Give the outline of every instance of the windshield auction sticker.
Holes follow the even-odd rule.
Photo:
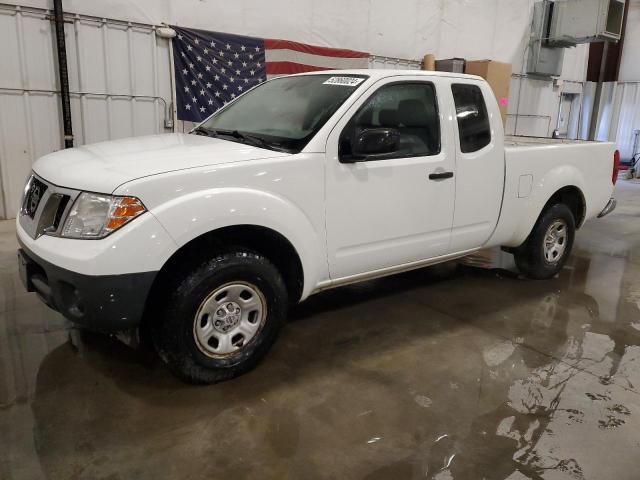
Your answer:
[[[353,77],[346,77],[341,76],[337,77],[332,77],[322,83],[328,85],[351,86],[357,86],[365,80],[363,78]]]

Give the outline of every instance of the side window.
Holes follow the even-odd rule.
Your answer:
[[[340,155],[350,155],[354,140],[364,131],[369,129],[388,128],[397,130],[400,135],[400,149],[384,158],[396,158],[434,155],[440,152],[440,130],[438,112],[434,86],[429,83],[399,83],[385,86],[376,91],[352,118],[343,131],[340,140]]]
[[[461,153],[469,153],[477,151],[483,148],[489,144],[491,140],[491,130],[485,103],[481,90],[477,85],[465,84],[453,84],[452,89],[456,110],[457,119],[460,141]]]

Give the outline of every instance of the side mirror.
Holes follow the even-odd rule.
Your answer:
[[[351,154],[340,159],[344,163],[350,163],[362,160],[370,160],[378,158],[383,158],[390,154],[397,152],[400,148],[400,134],[397,129],[389,128],[373,128],[363,130],[355,139],[351,147]]]

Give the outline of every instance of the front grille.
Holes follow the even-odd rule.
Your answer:
[[[25,192],[21,207],[19,222],[31,238],[37,238],[45,234],[58,236],[67,214],[79,192],[78,191],[56,186],[33,174],[25,188]]]
[[[36,237],[48,233],[55,233],[58,229],[63,215],[70,198],[69,196],[57,193],[52,193],[48,198],[37,220]]]
[[[32,219],[33,219],[48,187],[44,183],[34,176],[32,176],[29,182],[29,185],[24,198],[22,206],[22,213],[27,215]]]
[[[60,200],[56,212],[52,226],[56,231],[60,227],[60,223],[67,207],[70,199],[70,195],[61,195],[62,198]]]

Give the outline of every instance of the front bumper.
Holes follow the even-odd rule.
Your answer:
[[[86,275],[67,270],[52,264],[39,257],[29,250],[20,242],[21,247],[18,251],[20,277],[27,290],[36,293],[42,301],[74,323],[93,330],[111,333],[129,329],[138,326],[142,318],[146,301],[157,272],[130,273],[119,275]]]
[[[614,198],[610,198],[610,199],[604,209],[598,214],[598,218],[601,218],[607,215],[612,212],[616,208],[617,202]]]

